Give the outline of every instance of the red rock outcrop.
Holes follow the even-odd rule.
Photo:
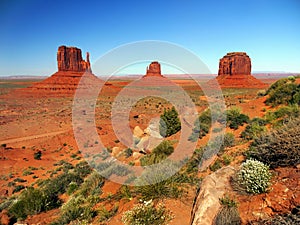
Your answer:
[[[220,58],[218,75],[216,79],[220,86],[224,88],[232,88],[230,87],[237,88],[265,88],[267,85],[262,82],[251,75],[251,60],[249,56],[243,52],[232,52],[226,54],[221,60]],[[208,84],[212,86],[213,82],[210,82]]]
[[[220,58],[219,66],[219,70],[218,75],[250,75],[251,73],[251,60],[249,56],[246,53],[242,52],[233,52],[231,53],[227,53],[221,60]]]
[[[151,63],[147,68],[146,71],[146,75],[143,77],[155,76],[162,77],[161,72],[161,68],[160,64],[156,61],[152,62]]]
[[[57,57],[58,71],[63,71],[82,72],[92,72],[89,60],[89,54],[87,51],[86,60],[83,60],[81,50],[75,47],[71,47],[61,46],[58,48]]]
[[[58,71],[48,78],[40,82],[36,83],[31,87],[25,89],[19,90],[25,94],[27,93],[31,95],[45,95],[64,96],[73,95],[78,87],[78,85],[83,75],[85,75],[84,85],[80,85],[80,88],[88,89],[92,86],[98,82],[104,82],[99,79],[92,73],[91,66],[89,60],[89,52],[86,56],[86,60],[82,60],[81,50],[75,47],[59,46],[57,54],[57,59]]]

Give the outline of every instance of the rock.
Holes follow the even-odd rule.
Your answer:
[[[10,223],[10,217],[8,215],[8,211],[4,209],[4,211],[3,209],[0,213],[0,224],[5,225],[9,225]]]
[[[217,83],[224,88],[266,88],[268,85],[262,82],[251,75],[251,59],[246,53],[242,52],[232,52],[226,54],[221,60],[220,58],[218,75],[216,78]],[[209,80],[208,85],[212,87],[217,85],[214,79],[210,81]]]
[[[221,206],[219,200],[219,199],[223,197],[226,192],[229,191],[230,185],[230,177],[234,175],[235,170],[232,166],[227,166],[204,178],[201,184],[200,191],[198,194],[194,207],[192,211],[191,225],[209,225],[213,224],[214,219],[218,212]]]
[[[146,75],[143,77],[155,76],[162,77],[161,72],[161,68],[160,64],[156,61],[152,62],[151,63],[147,68],[146,71]]]
[[[27,88],[18,90],[24,95],[28,94],[30,95],[34,95],[38,94],[39,96],[46,95],[64,96],[73,95],[78,88],[83,89],[88,91],[92,90],[96,83],[97,85],[104,82],[99,79],[92,73],[91,66],[89,60],[89,52],[86,56],[86,60],[82,59],[81,51],[79,48],[73,47],[59,46],[57,54],[57,59],[58,71],[48,78],[40,82],[35,83],[32,87]],[[82,80],[81,79],[84,74],[86,79]],[[78,85],[81,80],[80,87]],[[110,87],[113,88],[113,86]]]
[[[142,154],[138,152],[134,152],[133,155],[132,155],[135,160],[139,159],[142,155],[143,156]]]
[[[134,138],[135,137],[140,138],[144,135],[144,131],[138,126],[136,126],[133,131]]]
[[[89,60],[89,53],[87,53],[86,57],[86,61],[82,59],[82,54],[80,49],[75,47],[71,47],[61,46],[58,48],[57,57],[58,71],[64,71],[83,72],[92,72]]]
[[[227,53],[221,60],[220,58],[219,66],[219,70],[218,75],[250,75],[251,73],[251,60],[249,56],[244,52],[230,52],[232,53]]]
[[[112,150],[112,155],[116,157],[117,155],[118,157],[118,155],[121,151],[119,147],[113,147]]]

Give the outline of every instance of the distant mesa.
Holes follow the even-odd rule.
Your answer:
[[[158,63],[160,62],[154,61],[147,67],[146,71],[146,75],[143,77],[163,77],[161,73],[161,65]]]
[[[220,59],[218,75],[216,79],[220,86],[224,88],[230,87],[237,88],[265,88],[267,85],[251,75],[251,60],[249,56],[244,52],[230,52],[232,53],[227,53],[224,57]],[[213,84],[213,82],[209,80],[209,84]]]
[[[84,83],[79,87],[81,88],[88,89],[93,85],[98,82],[103,82],[94,75],[92,71],[89,59],[89,53],[86,54],[86,60],[83,60],[82,53],[80,49],[75,47],[59,46],[57,53],[57,61],[58,71],[48,78],[42,81],[35,84],[31,87],[24,90],[25,91],[42,95],[73,95],[78,87],[81,78],[85,73]]]

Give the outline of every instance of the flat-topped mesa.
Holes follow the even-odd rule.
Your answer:
[[[160,64],[156,61],[152,62],[151,63],[147,68],[145,77],[150,76],[157,76],[162,77],[161,72],[161,68]]]
[[[250,75],[251,73],[251,60],[249,56],[244,52],[230,52],[232,53],[227,53],[221,60],[220,58],[218,75]]]
[[[89,58],[89,53],[87,53],[86,58],[86,60],[83,60],[81,51],[79,48],[73,47],[60,46],[58,49],[57,56],[58,71],[63,71],[82,72],[92,72],[91,69]]]

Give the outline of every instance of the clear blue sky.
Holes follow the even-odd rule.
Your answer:
[[[300,72],[300,0],[228,0],[224,1],[204,0],[176,0],[126,1],[122,0],[84,1],[71,0],[67,1],[49,0],[0,0],[0,24],[1,28],[0,41],[0,76],[9,75],[50,75],[57,70],[56,61],[56,52],[59,45],[76,46],[90,53],[92,62],[109,50],[125,43],[144,40],[161,40],[176,43],[192,51],[200,57],[213,73],[217,73],[219,59],[228,52],[235,51],[245,51],[252,59],[253,71],[277,71]]]

